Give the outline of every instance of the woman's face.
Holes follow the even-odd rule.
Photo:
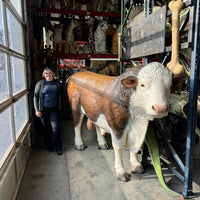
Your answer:
[[[44,74],[44,79],[45,77],[46,81],[52,81],[54,76],[53,72],[50,70],[45,70],[43,74]]]

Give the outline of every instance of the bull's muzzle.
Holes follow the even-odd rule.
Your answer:
[[[155,112],[159,114],[166,113],[168,110],[168,106],[166,105],[162,106],[158,105],[153,105],[152,108]]]

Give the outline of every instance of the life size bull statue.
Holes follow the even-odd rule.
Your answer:
[[[78,151],[86,149],[81,136],[81,126],[84,115],[86,115],[89,121],[93,123],[96,128],[98,144],[102,149],[106,149],[107,145],[105,140],[101,133],[103,132],[110,133],[115,154],[115,163],[116,175],[118,179],[126,182],[130,180],[130,174],[128,174],[124,168],[123,159],[123,151],[125,144],[130,151],[131,171],[139,173],[143,172],[143,168],[141,164],[137,159],[137,153],[144,141],[148,126],[149,120],[153,120],[155,118],[162,118],[168,114],[168,100],[170,92],[171,82],[171,76],[167,68],[161,64],[156,62],[152,62],[144,66],[139,66],[128,69],[127,71],[116,77],[102,75],[86,71],[79,72],[71,76],[68,81],[67,91],[69,101],[72,111],[75,133],[75,147]]]

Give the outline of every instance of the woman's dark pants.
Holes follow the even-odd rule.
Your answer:
[[[58,153],[58,151],[62,151],[62,139],[60,131],[59,124],[58,109],[56,108],[44,108],[42,112],[41,120],[43,127],[44,135],[44,139],[46,147],[49,150],[53,149],[53,143],[55,148],[55,149]],[[53,141],[52,138],[52,131],[53,133]]]

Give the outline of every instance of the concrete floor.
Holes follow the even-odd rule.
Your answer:
[[[73,138],[74,134],[73,129],[73,125],[71,120],[66,120],[61,123],[64,142],[64,154],[61,156],[57,156],[55,152],[48,152],[38,145],[33,147],[32,153],[18,193],[17,200],[173,200],[180,199],[167,193],[158,180],[152,165],[147,168],[143,174],[132,174],[131,180],[125,183],[117,180],[114,170],[114,153],[111,144],[109,135],[106,135],[109,144],[111,148],[108,150],[99,150],[96,141],[96,134],[92,131],[87,130],[84,122],[83,129],[83,138],[88,148],[84,151],[78,151],[74,149],[74,143]],[[168,186],[177,192],[181,193],[183,189],[183,184],[172,174],[165,168],[163,168],[164,176]],[[194,170],[194,177],[193,190],[197,195],[196,199],[200,199],[200,160],[195,159]],[[124,154],[125,166],[130,173],[129,153],[125,149]],[[150,159],[148,163],[152,163]]]

